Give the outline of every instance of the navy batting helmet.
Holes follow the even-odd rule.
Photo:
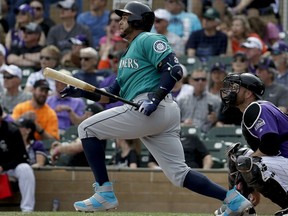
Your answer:
[[[140,2],[134,1],[130,1],[132,2],[128,2],[125,6],[124,9],[116,9],[115,12],[118,16],[122,17],[123,13],[125,13],[129,14],[128,21],[128,22],[133,28],[137,29],[141,29],[148,32],[150,31],[154,23],[155,16],[154,13],[149,6]]]

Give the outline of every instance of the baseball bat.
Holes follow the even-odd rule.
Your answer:
[[[103,95],[115,100],[120,101],[127,104],[131,105],[137,108],[139,108],[139,105],[136,103],[134,103],[118,96],[102,90],[88,83],[71,76],[58,72],[58,71],[48,67],[47,67],[43,70],[43,74],[44,76],[58,81],[75,87],[89,92],[96,93]]]

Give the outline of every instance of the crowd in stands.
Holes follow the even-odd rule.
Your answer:
[[[3,110],[1,121],[9,122],[20,129],[31,167],[35,167],[60,165],[57,161],[62,154],[74,155],[62,164],[69,166],[88,166],[82,147],[81,142],[78,138],[63,141],[62,137],[69,128],[74,127],[93,114],[123,104],[120,102],[104,105],[78,98],[61,98],[59,93],[67,86],[63,83],[44,77],[43,70],[47,67],[53,68],[66,75],[75,77],[100,88],[108,87],[117,76],[117,69],[122,55],[129,45],[120,35],[119,28],[120,17],[112,10],[107,9],[108,0],[90,0],[89,11],[82,11],[83,0],[48,1],[44,0],[5,0],[1,2],[0,33],[0,104]],[[161,8],[152,8],[155,12],[155,19],[152,31],[165,35],[183,67],[184,76],[174,87],[171,93],[179,105],[181,113],[181,126],[186,127],[193,127],[205,134],[213,127],[226,127],[234,125],[240,125],[242,114],[237,108],[230,108],[224,112],[220,94],[224,77],[229,73],[240,73],[247,72],[255,74],[264,82],[266,90],[262,99],[273,103],[288,115],[288,99],[286,95],[288,83],[288,45],[281,36],[282,28],[279,16],[279,5],[273,5],[275,10],[271,10],[271,0],[265,5],[263,0],[255,0],[247,6],[244,1],[214,0],[199,0],[199,8],[195,8],[195,13],[187,11],[187,1],[177,0],[161,0],[163,3]],[[106,164],[134,168],[141,167],[140,159],[141,149],[137,140],[116,140],[116,149],[114,157]],[[193,168],[211,168],[213,163],[205,144],[196,137],[183,136],[185,155],[199,155],[193,160],[186,159]],[[56,4],[60,22],[55,23],[49,13],[51,4]],[[25,208],[24,203],[22,211],[32,211],[34,207]],[[7,171],[0,160],[0,171]],[[157,163],[153,164],[151,159],[149,167],[157,167]],[[186,140],[190,140],[189,145],[196,145],[190,148]],[[216,58],[216,62],[211,63],[211,59]],[[16,169],[17,165],[8,168]]]

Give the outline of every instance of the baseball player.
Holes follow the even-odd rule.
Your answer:
[[[234,189],[228,191],[212,182],[202,174],[192,170],[185,163],[183,150],[179,135],[180,127],[180,112],[176,102],[172,98],[170,92],[175,84],[182,76],[182,70],[177,58],[171,49],[165,36],[149,32],[154,22],[154,12],[146,5],[136,1],[129,1],[124,8],[114,10],[121,18],[119,23],[121,36],[129,42],[128,48],[122,57],[119,63],[117,78],[111,86],[103,89],[108,92],[139,103],[138,109],[127,104],[101,112],[83,121],[78,127],[78,131],[88,163],[91,168],[95,178],[94,188],[95,194],[86,200],[75,202],[74,206],[77,211],[89,212],[112,209],[118,207],[118,202],[113,190],[113,185],[109,180],[105,164],[105,153],[102,142],[106,139],[131,139],[140,138],[147,148],[155,158],[165,174],[174,185],[187,188],[190,190],[206,196],[212,197],[225,202],[227,208],[223,215],[227,216],[232,210],[235,215],[240,215],[247,208],[253,204]],[[69,86],[62,91],[63,97],[67,96],[84,97],[103,102],[109,102],[109,98],[91,93]]]
[[[237,107],[243,113],[242,122],[242,126],[243,134],[248,144],[251,149],[241,148],[236,144],[228,151],[229,160],[233,162],[229,166],[232,183],[236,184],[245,196],[249,196],[251,202],[256,206],[260,200],[259,192],[282,208],[274,214],[278,216],[288,215],[288,116],[283,113],[273,104],[267,101],[263,101],[259,100],[265,89],[264,85],[260,79],[254,75],[249,73],[243,73],[241,74],[230,74],[224,80],[224,88],[221,89],[221,97],[226,107]],[[252,212],[248,215],[256,215],[256,211]],[[221,209],[218,209],[219,213],[215,215],[221,215]]]

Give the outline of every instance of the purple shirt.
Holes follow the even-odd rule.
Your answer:
[[[83,100],[79,98],[73,98],[69,97],[65,98],[59,98],[58,96],[54,95],[53,95],[49,97],[48,96],[47,103],[53,110],[59,105],[65,105],[69,106],[72,110],[74,112],[78,115],[81,116],[84,114],[85,108],[85,104]],[[67,129],[74,124],[70,121],[70,117],[69,112],[65,111],[60,111],[62,112],[56,112],[58,119],[58,128],[62,130],[66,130]]]
[[[269,133],[273,133],[278,134],[281,140],[280,149],[280,155],[285,157],[288,158],[288,116],[281,112],[276,106],[269,102],[265,101],[259,101],[256,103],[260,104],[260,112],[258,117],[251,127],[247,128],[250,134],[261,142],[262,137],[266,134]],[[246,110],[250,108],[249,107],[244,111],[243,115],[244,117]],[[273,143],[270,144],[273,145]]]

